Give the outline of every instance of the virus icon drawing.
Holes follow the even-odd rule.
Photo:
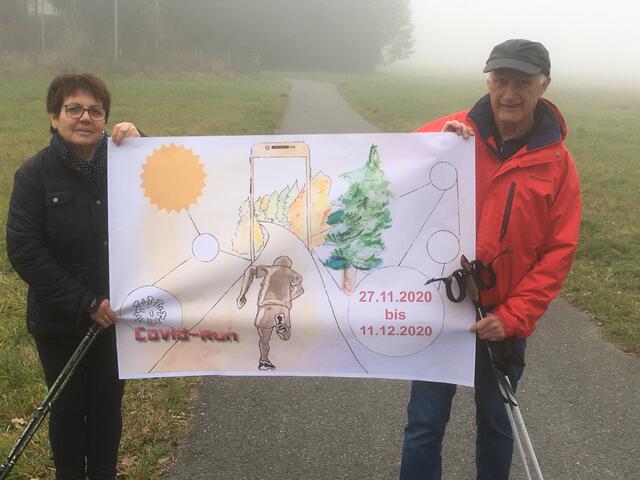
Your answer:
[[[166,319],[167,315],[164,302],[162,299],[151,296],[147,296],[147,299],[138,300],[134,301],[133,305],[134,309],[133,314],[134,320],[138,323],[145,323],[149,326],[152,326],[160,324]]]

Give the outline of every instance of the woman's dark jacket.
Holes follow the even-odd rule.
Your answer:
[[[16,173],[7,222],[7,249],[9,260],[18,274],[29,286],[27,305],[27,327],[32,334],[81,334],[88,324],[89,315],[108,294],[108,262],[107,195],[106,175],[102,175],[97,187],[66,158],[66,148],[61,138],[55,133],[49,145],[22,165]]]

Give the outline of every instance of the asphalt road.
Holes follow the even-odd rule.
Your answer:
[[[188,436],[181,442],[178,458],[166,475],[166,479],[274,480],[393,479],[398,477],[402,437],[410,383],[402,381],[312,378],[208,377],[203,380],[196,399],[195,412]],[[540,323],[527,348],[527,365],[518,393],[521,409],[546,480],[619,480],[640,478],[640,359],[621,352],[605,340],[587,316],[557,299]],[[380,131],[354,113],[331,85],[293,79],[290,104],[281,129],[281,133],[339,133]],[[460,387],[456,396],[444,448],[444,479],[474,479],[474,410],[472,389]],[[518,458],[514,457],[513,479],[525,478]]]

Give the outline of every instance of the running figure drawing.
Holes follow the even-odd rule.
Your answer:
[[[273,265],[263,265],[251,266],[245,271],[240,294],[237,299],[237,305],[240,310],[246,303],[246,295],[255,277],[262,279],[257,304],[258,308],[254,323],[258,332],[260,357],[258,370],[273,370],[277,367],[268,358],[270,348],[269,343],[274,327],[281,340],[288,341],[291,335],[290,311],[292,307],[292,301],[304,293],[302,285],[303,277],[291,268],[292,262],[288,256],[279,256],[274,260]]]

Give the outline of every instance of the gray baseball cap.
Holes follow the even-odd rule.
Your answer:
[[[513,69],[531,75],[542,73],[546,75],[550,75],[550,60],[549,53],[545,47],[540,43],[522,39],[510,39],[494,47],[487,60],[486,65],[483,71],[488,72],[499,69]]]

